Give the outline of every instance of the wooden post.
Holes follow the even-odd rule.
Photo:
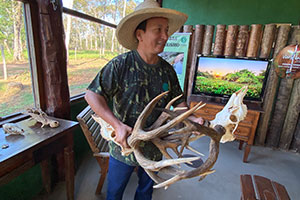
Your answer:
[[[225,42],[226,36],[226,25],[218,24],[216,30],[215,43],[213,53],[213,55],[223,55]]]
[[[296,44],[296,43],[300,44],[300,25],[295,25],[297,26],[292,26],[291,29],[292,29],[291,32],[291,36],[289,41],[288,44]]]
[[[42,93],[40,98],[42,101],[41,108],[48,114],[59,118],[68,119],[70,118],[70,96],[67,77],[67,63],[66,48],[64,40],[64,31],[62,17],[62,0],[53,1],[37,0],[32,5],[36,6],[32,14],[33,15],[32,20],[35,20],[38,25],[37,32],[39,39],[38,44],[40,47],[39,57],[41,58],[41,63],[40,67],[42,79],[39,79],[39,85],[42,89]],[[58,164],[58,178],[62,180],[65,164],[70,167],[68,172],[67,170],[67,179],[70,179],[71,175],[75,170],[70,168],[73,166],[70,160],[67,160],[67,163],[64,163],[64,153],[61,152],[56,155],[56,160]],[[70,184],[67,183],[68,199],[73,199],[74,195],[74,186],[69,180]]]
[[[278,53],[279,53],[281,49],[285,47],[287,43],[289,34],[291,27],[290,25],[280,25],[278,31],[275,47],[273,57],[274,59]]]
[[[258,51],[260,46],[262,31],[262,25],[260,24],[252,24],[251,27],[250,36],[247,51],[246,56],[248,57],[252,57],[254,58],[258,56]]]
[[[43,81],[43,88],[45,95],[42,99],[45,100],[45,108],[41,108],[47,113],[52,116],[66,119],[70,119],[70,97],[68,85],[67,74],[67,65],[66,48],[64,40],[63,24],[62,19],[62,4],[61,0],[52,3],[49,1],[37,0],[37,4],[39,12],[38,15],[38,19],[40,26],[40,30],[39,34],[41,41],[41,50]]]
[[[290,149],[296,152],[300,153],[300,118],[298,118],[298,120],[297,125],[295,129],[292,143],[290,147]],[[299,84],[298,82],[297,84]]]
[[[267,132],[269,127],[269,123],[271,119],[271,115],[273,108],[275,100],[275,97],[278,87],[280,81],[274,69],[274,67],[271,67],[269,74],[265,91],[266,91],[265,94],[263,106],[264,113],[261,115],[257,132],[258,134],[256,138],[256,143],[261,144],[259,145],[264,145],[267,137]],[[281,25],[279,27],[273,55],[274,59],[280,51],[282,49],[286,46],[290,29],[290,25]]]
[[[235,54],[236,57],[245,57],[247,49],[248,42],[249,38],[249,26],[247,25],[240,25],[239,29],[239,33],[238,33],[236,45]]]
[[[212,44],[214,32],[214,25],[206,25],[204,37],[203,42],[203,47],[202,51],[203,55],[210,55],[211,53]]]
[[[276,30],[276,25],[274,24],[269,24],[265,25],[262,41],[260,55],[259,57],[262,58],[269,58],[272,47],[274,41]]]
[[[7,68],[5,58],[4,49],[2,44],[0,47],[1,48],[1,52],[3,61],[3,70],[4,80],[7,80]]]
[[[281,132],[282,132],[285,119],[288,107],[288,105],[292,89],[293,83],[293,79],[283,78],[285,79],[281,79],[275,106],[273,113],[273,118],[271,119],[271,123],[269,128],[267,132],[267,140],[266,145],[268,146],[277,148],[279,144]]]
[[[227,56],[234,56],[235,52],[237,36],[238,36],[238,25],[228,25],[228,30],[227,30],[225,46],[224,55]]]
[[[298,79],[294,81],[294,85],[291,94],[287,112],[284,122],[281,135],[280,136],[280,140],[279,147],[282,149],[288,150],[291,144],[296,128],[299,115],[300,105],[300,100],[299,102],[300,96],[300,79]]]
[[[194,81],[194,74],[196,66],[197,59],[197,55],[200,54],[201,54],[202,50],[204,33],[205,27],[205,25],[203,25],[197,24],[199,25],[195,25],[195,30],[193,36],[194,36],[193,39],[193,54],[191,66],[188,74],[185,75],[188,77],[187,86],[187,98],[189,98],[191,94],[193,81]],[[189,99],[187,99],[188,104],[190,103]]]
[[[183,28],[183,32],[186,33],[191,33],[189,45],[187,60],[186,69],[186,74],[184,84],[184,90],[185,96],[188,92],[188,82],[189,82],[188,78],[189,78],[188,74],[190,74],[190,70],[192,65],[194,54],[194,38],[193,29],[193,25],[184,25]]]

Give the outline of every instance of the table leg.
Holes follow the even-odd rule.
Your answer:
[[[250,153],[251,147],[253,145],[246,144],[246,146],[244,152],[243,162],[245,162],[245,163],[249,161],[247,161],[248,157],[249,153]]]
[[[45,159],[46,160],[41,161],[40,166],[41,166],[42,178],[43,184],[47,193],[50,194],[51,192],[51,178],[49,170],[49,160]]]
[[[67,199],[69,200],[73,200],[74,198],[74,155],[73,148],[69,146],[64,149],[65,165],[66,186],[67,192]]]
[[[239,143],[239,150],[243,150],[242,149],[244,143],[244,141],[240,140]]]

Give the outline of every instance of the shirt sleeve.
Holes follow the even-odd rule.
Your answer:
[[[112,100],[112,98],[117,91],[118,87],[118,76],[117,69],[118,61],[117,63],[115,59],[113,59],[102,68],[98,73],[94,79],[87,88],[87,89],[105,97],[106,100],[108,101]]]

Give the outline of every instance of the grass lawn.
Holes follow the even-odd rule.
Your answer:
[[[34,102],[32,90],[31,85],[31,78],[29,64],[25,62],[17,63],[7,62],[7,69],[8,79],[4,81],[3,77],[2,62],[0,65],[0,117],[20,111],[21,111],[34,106]],[[84,51],[76,52],[76,60],[75,57],[75,52],[71,50],[69,58],[69,63],[67,68],[68,74],[68,80],[70,92],[70,97],[84,92],[86,88],[102,67],[111,59],[118,54],[108,53],[103,56],[99,56],[99,51]]]

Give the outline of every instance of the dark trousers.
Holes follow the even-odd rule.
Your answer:
[[[125,189],[131,175],[135,167],[134,166],[130,166],[113,158],[114,157],[110,156],[109,161],[108,177],[108,181],[107,200],[122,200],[123,193]],[[151,200],[152,198],[153,186],[153,182],[152,180],[147,174],[142,167],[138,167],[138,176],[139,178],[138,187],[135,194],[134,200]]]

